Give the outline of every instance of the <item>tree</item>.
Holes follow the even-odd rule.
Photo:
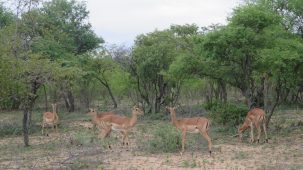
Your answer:
[[[170,64],[175,60],[176,56],[185,54],[192,50],[193,44],[192,38],[197,34],[199,28],[195,25],[190,25],[172,25],[170,29],[159,31],[155,31],[145,35],[141,35],[137,37],[132,53],[132,61],[131,72],[137,85],[137,89],[141,97],[149,107],[148,112],[159,112],[162,104],[170,104],[177,100],[180,89],[180,79],[176,79],[168,74]]]
[[[263,93],[271,87],[276,89],[275,100],[281,102],[281,96],[287,96],[288,91],[297,87],[293,85],[298,79],[299,74],[296,74],[302,64],[301,42],[291,33],[284,29],[281,23],[282,19],[277,14],[260,4],[248,4],[235,9],[233,14],[229,19],[228,25],[216,27],[205,32],[195,39],[196,46],[193,51],[192,55],[180,57],[176,60],[180,70],[192,74],[198,75],[202,77],[208,77],[212,79],[224,82],[240,90],[245,97],[249,108],[256,107],[264,107],[264,100],[268,99],[268,93]],[[270,107],[269,121],[276,105],[274,101],[272,106],[268,106],[269,102],[266,102],[266,109]],[[269,81],[273,84],[269,87]],[[275,61],[275,64],[271,63]]]
[[[119,65],[110,57],[106,51],[101,51],[101,52],[93,54],[87,55],[82,56],[81,66],[84,71],[87,78],[92,81],[95,80],[100,83],[103,87],[105,87],[113,103],[114,108],[117,108],[118,103],[114,95],[112,82],[114,76],[121,73],[123,74],[123,72]],[[120,82],[123,83],[125,82]]]
[[[61,63],[62,67],[72,67],[76,66],[77,61],[82,54],[89,52],[99,47],[100,44],[104,42],[102,38],[97,37],[95,33],[92,31],[91,26],[87,21],[89,12],[87,11],[85,3],[72,0],[71,1],[65,0],[54,0],[45,2],[39,12],[38,25],[37,29],[39,34],[35,39],[32,45],[32,48],[35,53],[40,53],[49,57],[50,59]],[[68,75],[66,73],[60,82],[65,83],[57,86],[62,87],[62,94],[69,112],[73,112],[75,108],[74,99],[72,88],[73,82],[67,82],[67,80],[73,81],[77,75]],[[74,71],[70,71],[69,73],[74,74],[72,73],[78,74]],[[73,68],[65,68],[69,70],[73,70]]]

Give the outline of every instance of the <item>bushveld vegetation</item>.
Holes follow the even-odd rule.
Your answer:
[[[116,168],[143,169],[143,162],[152,168],[198,168],[213,169],[217,168],[302,169],[303,115],[303,0],[281,0],[277,1],[255,0],[247,1],[233,11],[226,25],[199,26],[194,24],[172,25],[166,29],[138,35],[132,48],[116,45],[105,46],[103,39],[94,33],[88,20],[89,13],[84,2],[72,0],[17,0],[11,3],[0,1],[0,145],[0,169],[19,168],[37,169],[41,168],[98,169]],[[100,111],[114,111],[118,114],[131,116],[130,111],[133,105],[140,103],[145,113],[139,120],[129,137],[131,141],[129,148],[120,147],[119,133],[113,133],[110,138],[100,140],[91,128],[90,117],[84,114],[90,107]],[[177,117],[190,117],[207,116],[211,121],[210,135],[213,141],[213,158],[207,157],[207,142],[199,135],[189,135],[186,144],[188,150],[182,158],[176,156],[181,147],[181,134],[170,123],[169,114],[165,113],[165,106],[182,105],[177,111]],[[256,107],[263,108],[266,112],[266,123],[270,140],[269,144],[260,145],[247,143],[237,144],[237,139],[233,137],[237,132],[238,125],[242,123],[248,111]],[[49,111],[51,103],[57,103],[58,108],[57,112],[60,119],[57,133],[53,131],[49,137],[41,136],[42,113]],[[106,148],[109,142],[117,147],[112,152]],[[135,157],[133,162],[127,158]],[[158,154],[159,159],[153,154]]]

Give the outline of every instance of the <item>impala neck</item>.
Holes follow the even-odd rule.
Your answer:
[[[249,121],[247,120],[246,119],[242,125],[239,130],[241,134],[242,133],[249,127]]]
[[[177,126],[177,124],[176,111],[174,110],[170,112],[171,117],[171,121],[173,125]]]
[[[137,120],[137,116],[138,117],[136,113],[134,113],[133,111],[132,116],[130,120],[130,126],[132,127],[136,124]]]
[[[56,107],[57,106],[53,105],[52,106],[53,113],[56,113]]]

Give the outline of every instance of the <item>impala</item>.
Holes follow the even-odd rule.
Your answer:
[[[100,118],[97,117],[96,121],[99,127],[103,130],[103,134],[101,134],[102,138],[106,138],[110,133],[113,129],[113,131],[121,132],[123,136],[122,140],[122,144],[125,145],[129,145],[129,141],[128,136],[129,131],[134,127],[137,122],[137,119],[138,115],[142,115],[144,113],[143,110],[136,106],[135,105],[132,109],[132,117],[130,118],[124,116],[120,116],[116,114],[109,114],[104,116]]]
[[[105,116],[106,115],[112,115],[116,113],[112,112],[104,112],[98,113],[95,109],[91,108],[89,108],[89,112],[87,114],[91,116],[92,118],[93,129],[95,129],[98,124],[98,119],[99,119]]]
[[[56,108],[57,104],[52,104],[52,108],[53,112],[44,112],[43,115],[42,130],[42,136],[44,133],[44,129],[46,125],[49,125],[56,129],[56,133],[57,131],[57,127],[59,122],[59,118],[57,113],[56,112]]]
[[[175,107],[166,107],[166,109],[169,113],[170,111],[171,120],[172,124],[179,130],[182,132],[182,151],[179,153],[182,155],[184,151],[185,146],[186,134],[187,132],[192,133],[199,133],[208,141],[208,145],[210,156],[212,152],[211,147],[212,149],[212,144],[211,139],[208,133],[208,131],[210,127],[210,121],[207,119],[203,117],[199,117],[187,118],[178,119],[176,118],[176,114]]]
[[[258,131],[258,135],[257,140],[259,144],[259,142],[261,131],[261,123],[262,125],[264,130],[265,136],[265,142],[269,143],[268,142],[268,139],[267,134],[265,120],[266,120],[265,115],[265,111],[259,108],[254,108],[248,112],[244,122],[240,127],[238,131],[239,137],[239,141],[242,141],[243,132],[250,127],[251,128],[250,137],[251,137],[250,141],[253,142],[254,142],[254,137],[253,132],[254,126],[256,127]]]

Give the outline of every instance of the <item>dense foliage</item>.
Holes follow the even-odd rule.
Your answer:
[[[28,146],[28,140],[26,136],[31,125],[31,111],[36,108],[49,109],[49,102],[57,102],[63,104],[68,112],[73,112],[77,109],[85,110],[90,107],[98,107],[103,110],[108,110],[119,107],[120,104],[132,105],[139,102],[143,104],[146,113],[159,113],[167,105],[175,105],[179,103],[192,106],[196,104],[207,103],[214,117],[219,123],[237,125],[249,108],[256,107],[264,108],[267,112],[269,121],[276,107],[282,104],[303,104],[303,45],[302,0],[283,0],[275,1],[253,0],[235,8],[226,25],[213,25],[201,28],[195,24],[173,25],[166,29],[138,35],[132,48],[128,48],[121,46],[105,46],[103,39],[95,34],[88,20],[89,13],[84,2],[72,0],[54,0],[42,2],[38,0],[16,0],[14,10],[7,8],[6,3],[0,3],[0,110],[20,109],[24,110],[23,134],[25,134],[25,142]],[[241,102],[241,107],[230,103]]]

